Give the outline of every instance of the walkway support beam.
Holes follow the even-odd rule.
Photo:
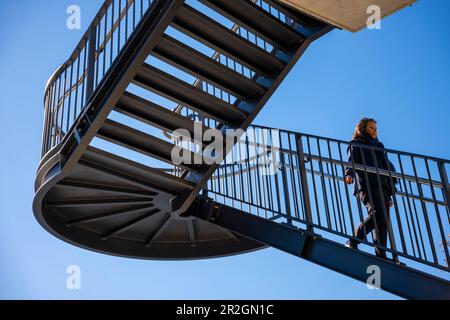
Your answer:
[[[277,223],[224,205],[220,205],[209,199],[200,199],[199,209],[194,213],[196,217],[207,220],[238,234],[312,262],[355,279],[366,283],[371,274],[369,267],[377,265],[380,269],[380,288],[386,291],[407,299],[450,299],[450,282],[422,272],[357,250],[349,249],[344,246],[321,237],[308,231]],[[209,210],[212,206],[216,210]],[[208,212],[215,212],[209,216]]]

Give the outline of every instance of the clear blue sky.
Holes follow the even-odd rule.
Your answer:
[[[35,171],[39,161],[43,111],[43,90],[48,78],[59,65],[66,60],[100,6],[102,0],[51,0],[37,1],[31,0],[2,1],[0,13],[0,125],[0,298],[67,299],[133,298],[138,299],[389,299],[396,297],[380,291],[368,290],[365,285],[279,251],[270,249],[239,256],[209,260],[182,262],[140,261],[112,257],[83,250],[58,240],[43,230],[34,219],[31,209]],[[387,147],[448,158],[450,154],[450,28],[447,15],[450,10],[450,0],[423,1],[383,21],[383,30],[353,34],[342,31],[334,31],[313,45],[285,81],[256,120],[258,124],[349,140],[356,121],[364,114],[379,120],[380,137]],[[66,8],[72,4],[78,4],[82,10],[82,31],[72,31],[65,28]],[[82,269],[82,291],[69,291],[66,287],[66,267],[75,264]]]

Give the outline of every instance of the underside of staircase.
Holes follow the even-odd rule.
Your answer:
[[[36,185],[37,193],[35,208],[39,221],[53,233],[72,243],[103,252],[140,258],[169,258],[176,259],[220,256],[253,250],[264,246],[201,220],[182,216],[189,208],[218,165],[180,163],[178,175],[130,160],[112,152],[92,146],[93,139],[100,139],[114,145],[122,147],[167,165],[173,165],[172,154],[173,142],[111,117],[111,113],[118,114],[150,127],[170,133],[178,129],[185,129],[194,136],[194,120],[128,91],[129,86],[134,86],[189,108],[204,118],[214,120],[214,128],[225,134],[227,129],[246,129],[311,43],[332,29],[326,24],[272,3],[287,15],[283,21],[249,0],[198,2],[209,9],[209,16],[182,0],[153,1],[153,2],[107,74],[91,96],[84,111],[58,146],[50,151],[41,164]],[[234,98],[224,99],[199,88],[148,62],[153,57],[173,67],[213,85]],[[168,29],[175,30],[233,61],[234,67],[220,62],[171,35]],[[264,46],[227,27],[214,16],[238,24],[264,41]],[[200,149],[183,149],[191,159],[206,146],[202,141],[193,141]],[[237,72],[236,63],[249,72]]]

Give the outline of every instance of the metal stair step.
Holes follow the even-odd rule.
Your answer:
[[[139,180],[144,181],[148,185],[158,190],[164,191],[168,193],[174,194],[184,189],[191,189],[195,186],[190,182],[171,174],[166,173],[161,170],[149,167],[139,163],[123,158],[119,156],[90,146],[81,160],[85,163],[94,163],[98,166],[101,166],[108,169]]]
[[[173,164],[172,157],[172,150],[175,145],[165,141],[137,130],[119,123],[109,119],[108,118],[102,126],[97,135],[103,139],[122,146],[134,151],[144,154],[169,164]],[[201,165],[194,164],[194,153],[185,149],[184,151],[190,155],[191,163],[193,164],[180,164],[180,166],[187,170],[193,171],[197,171],[201,169]]]
[[[217,11],[232,21],[254,33],[268,42],[285,51],[292,47],[293,45],[301,43],[304,39],[302,36],[295,31],[284,24],[259,6],[247,0],[201,0],[201,2]]]
[[[111,237],[127,230],[140,223],[144,220],[148,218],[153,216],[161,211],[161,210],[157,208],[155,209],[150,210],[142,215],[138,216],[123,224],[119,225],[115,227],[111,230],[103,234],[102,237],[103,240],[107,240]]]
[[[66,179],[58,183],[58,187],[59,186],[77,189],[84,189],[90,192],[95,191],[101,191],[109,193],[116,195],[123,195],[135,197],[139,197],[146,198],[159,195],[157,192],[147,191],[143,191],[132,189],[100,184],[94,182],[90,182],[82,180],[70,180]]]
[[[203,80],[211,82],[222,89],[230,92],[238,98],[250,101],[265,93],[265,88],[250,79],[231,69],[219,62],[214,60],[207,56],[177,40],[167,35],[163,35],[160,41],[154,49],[152,54],[165,61]]]
[[[125,92],[123,96],[115,107],[115,111],[151,125],[168,132],[172,132],[181,128],[187,130],[191,134],[192,141],[204,146],[204,142],[200,136],[198,140],[195,133],[195,124],[196,122],[175,112],[171,111],[152,102],[128,92]],[[203,125],[203,130],[207,130],[211,128]],[[202,124],[199,121],[198,124]]]
[[[230,56],[238,62],[261,75],[270,76],[276,73],[284,67],[283,63],[271,54],[245,39],[238,34],[230,30],[216,22],[197,10],[185,4],[179,10],[173,21],[173,26],[177,29],[221,53]]]
[[[155,92],[178,103],[189,106],[199,112],[224,124],[232,124],[241,122],[247,115],[247,113],[224,101],[209,94],[198,88],[145,63],[135,77],[134,82],[135,84]]]
[[[140,203],[145,204],[149,204],[153,202],[153,198],[135,198],[130,197],[126,198],[90,198],[71,200],[51,201],[47,203],[48,206],[57,208],[76,207],[89,207],[99,206],[122,205],[132,205]]]
[[[73,226],[81,224],[109,218],[119,215],[125,215],[140,211],[149,209],[155,206],[151,204],[141,205],[136,206],[136,205],[124,208],[121,208],[113,210],[106,210],[102,212],[91,214],[86,216],[84,215],[78,218],[69,219],[66,224],[69,226]]]

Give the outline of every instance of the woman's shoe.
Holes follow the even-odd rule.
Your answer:
[[[351,248],[357,250],[358,248],[358,244],[351,240],[348,240],[345,244],[345,245],[347,248]]]

